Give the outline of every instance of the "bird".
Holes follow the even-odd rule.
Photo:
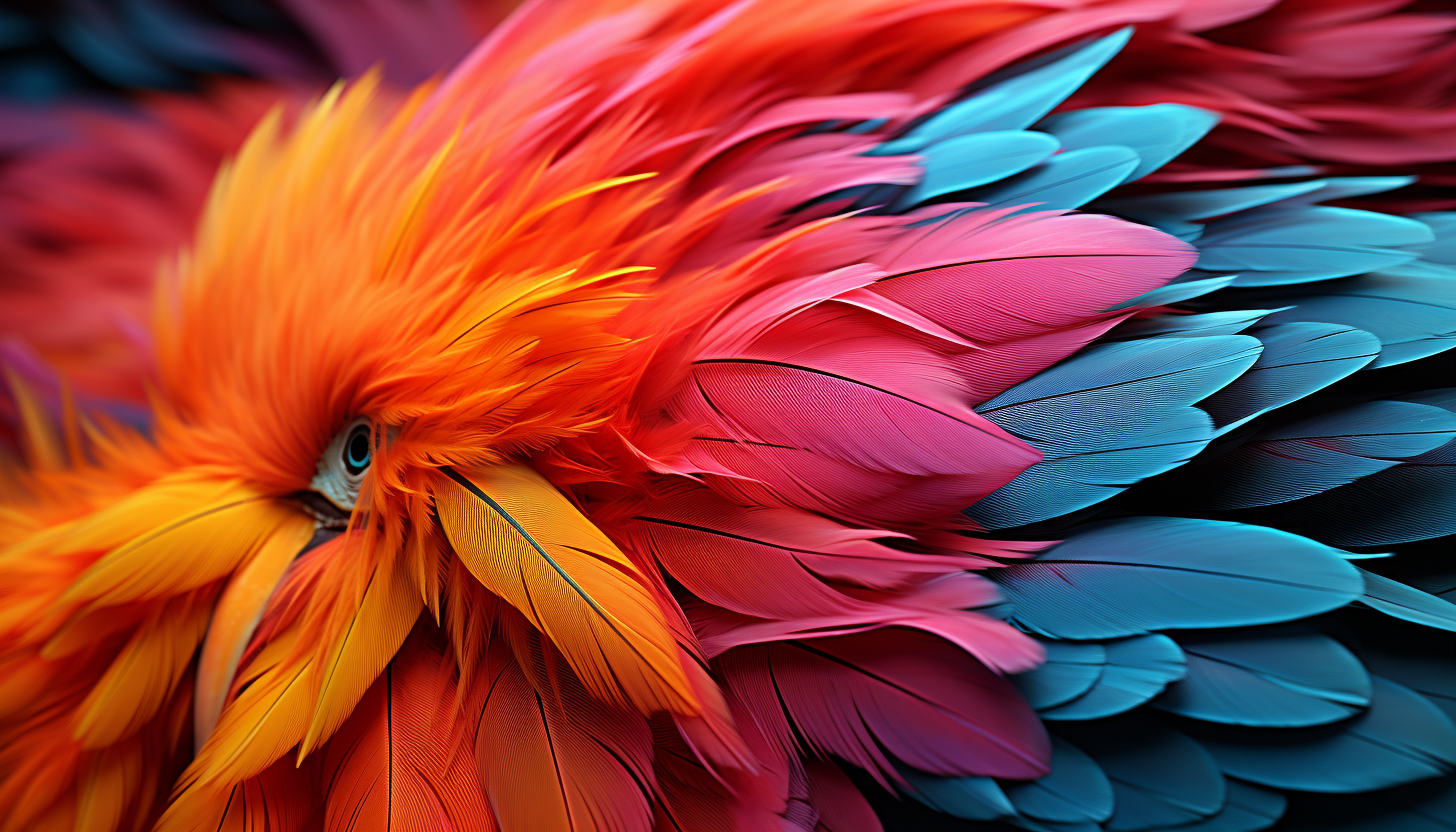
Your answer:
[[[801,0],[533,0],[373,30],[294,12],[334,38],[333,63],[250,48],[287,72],[148,96],[20,144],[2,182],[8,433],[0,490],[0,830],[857,830],[951,828],[1058,830],[1443,829],[1456,796],[1456,605],[1447,549],[1456,530],[1456,396],[1445,351],[1456,344],[1456,208],[1447,187],[1456,96],[1451,16],[1387,3]],[[43,212],[46,192],[97,196]]]

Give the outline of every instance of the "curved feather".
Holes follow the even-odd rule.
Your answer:
[[[1420,456],[1456,439],[1456,415],[1438,407],[1398,401],[1376,401],[1330,411],[1260,431],[1254,438],[1198,470],[1198,478],[1210,494],[1204,501],[1212,508],[1226,510],[1288,502],[1342,486],[1396,465],[1399,461]]]
[[[168,701],[190,663],[206,628],[213,593],[194,591],[155,608],[122,648],[77,708],[74,736],[86,748],[101,748],[110,746],[133,734],[153,719]]]
[[[1013,620],[1035,632],[1062,638],[1106,638],[1139,634],[1159,629],[1242,626],[1290,620],[1341,607],[1358,597],[1363,588],[1358,572],[1332,549],[1304,538],[1274,529],[1215,521],[1169,518],[1134,518],[1090,525],[1033,561],[1014,565],[992,574],[1015,608]]]
[[[1192,404],[1235,380],[1259,358],[1259,343],[1244,335],[1195,338],[1167,338],[1098,346],[1048,370],[981,405],[977,411],[1043,452],[1045,459],[969,509],[968,516],[991,530],[1025,524],[1077,510],[1114,496],[1136,481],[1177,467],[1200,451],[1214,436],[1209,417]]]
[[[1370,708],[1352,719],[1329,726],[1287,730],[1275,736],[1249,729],[1203,725],[1190,727],[1226,773],[1257,784],[1315,792],[1356,792],[1384,788],[1425,778],[1446,775],[1456,769],[1456,727],[1449,717],[1420,695],[1395,683],[1374,675]]]
[[[1038,709],[1043,720],[1059,721],[1099,719],[1127,711],[1162,693],[1165,687],[1185,676],[1185,658],[1177,643],[1163,635],[1147,635],[1103,643],[1106,658],[1099,676],[1090,688],[1070,700],[1048,708]]]
[[[781,746],[792,750],[799,735],[810,749],[833,753],[870,771],[883,781],[895,777],[891,757],[921,770],[946,775],[978,774],[1032,778],[1045,773],[1048,750],[1045,732],[1011,685],[943,640],[911,630],[880,630],[856,635],[739,647],[716,660],[732,692],[747,705],[762,729]]]
[[[193,707],[193,726],[194,746],[199,749],[213,730],[232,686],[234,674],[267,604],[287,569],[313,535],[315,522],[301,515],[281,526],[258,550],[250,561],[233,576],[214,606],[198,661],[196,689]]]
[[[316,664],[317,686],[316,703],[308,729],[299,747],[298,755],[301,760],[335,731],[389,663],[409,634],[424,607],[420,591],[411,580],[403,563],[361,546],[345,555],[365,566],[355,573],[365,575],[362,589],[356,596],[346,593],[324,621],[304,620],[304,626],[320,638]]]
[[[652,787],[651,736],[645,717],[610,705],[588,694],[569,673],[560,672],[546,691],[536,688],[514,661],[496,645],[489,670],[476,681],[478,716],[473,744],[481,778],[502,832],[635,832],[650,826],[651,811],[645,791]]]
[[[1284,527],[1300,531],[1336,545],[1358,547],[1381,546],[1433,538],[1456,533],[1456,514],[1449,510],[1456,501],[1456,441],[1451,441],[1426,453],[1401,460],[1397,464],[1350,483],[1304,499],[1280,505],[1273,514],[1273,520]]]
[[[972,133],[1023,128],[1032,124],[1073,93],[1124,46],[1131,36],[1131,28],[1126,28],[1105,37],[1074,46],[1043,61],[1020,65],[1007,73],[1010,77],[999,79],[965,99],[941,110],[925,122],[898,138],[881,146],[877,152],[885,155],[915,152],[934,142]]]
[[[1205,270],[1239,272],[1235,286],[1266,286],[1319,281],[1387,269],[1418,259],[1418,247],[1434,239],[1430,228],[1415,220],[1352,209],[1318,206],[1294,208],[1269,208],[1210,223],[1197,243],[1200,253],[1198,267]]]
[[[1269,323],[1317,321],[1348,326],[1369,332],[1381,340],[1381,354],[1368,366],[1373,369],[1396,365],[1436,354],[1456,346],[1456,272],[1447,266],[1421,271],[1396,267],[1318,286],[1318,292],[1300,287],[1237,294],[1238,301],[1257,305],[1292,306],[1289,310],[1272,313],[1265,321]]]
[[[1030,782],[1005,784],[1003,788],[1015,809],[1026,816],[1049,822],[1068,823],[1103,822],[1112,816],[1114,805],[1113,789],[1108,777],[1091,757],[1064,739],[1052,736],[1051,774]]]
[[[482,585],[511,604],[558,647],[593,695],[613,703],[632,703],[646,712],[663,709],[693,715],[698,709],[663,612],[638,567],[540,475],[523,466],[505,465],[464,471],[447,468],[434,484],[435,501],[442,525],[454,549]]]
[[[1021,172],[1045,160],[1058,150],[1058,140],[1046,134],[1032,131],[1013,130],[985,132],[952,138],[932,144],[920,153],[925,171],[923,179],[899,198],[899,205],[914,205],[931,199],[988,184]]]
[[[1064,151],[1112,145],[1128,147],[1138,155],[1139,163],[1126,177],[1126,181],[1134,181],[1160,168],[1194,144],[1218,123],[1220,116],[1215,112],[1178,104],[1153,104],[1139,107],[1103,107],[1066,111],[1049,116],[1037,125],[1037,129],[1049,132],[1059,140]]]
[[[1107,660],[1107,652],[1102,642],[1077,642],[1043,639],[1037,638],[1047,655],[1044,663],[1031,671],[1010,677],[1012,682],[1031,706],[1039,711],[1071,701],[1090,690],[1101,676]]]
[[[68,588],[64,598],[106,605],[156,598],[196,588],[223,577],[245,560],[274,530],[297,514],[294,510],[260,496],[255,489],[237,482],[211,482],[184,475],[166,478],[87,518],[59,540],[56,552],[77,551],[103,547],[108,550]]]
[[[1061,724],[1057,731],[1090,756],[1106,774],[1113,788],[1114,810],[1106,825],[1108,829],[1132,831],[1184,825],[1212,816],[1224,806],[1227,796],[1226,782],[1213,757],[1192,738],[1139,714],[1130,714],[1107,720]]]
[[[1364,592],[1359,601],[1365,605],[1394,617],[1431,627],[1456,632],[1456,604],[1446,600],[1361,568],[1360,573],[1364,583]]]
[[[952,777],[936,777],[908,768],[902,768],[900,772],[906,784],[904,791],[914,799],[939,812],[967,820],[988,821],[1008,819],[1016,816],[1017,811],[995,779],[984,776]],[[1053,753],[1056,747],[1054,738]]]
[[[1200,403],[1199,407],[1212,415],[1219,434],[1226,433],[1281,406],[1297,401],[1365,367],[1380,354],[1380,341],[1369,333],[1337,325],[1305,322],[1256,328],[1250,333],[1259,339],[1263,347],[1258,360],[1247,372]]]
[[[1187,675],[1153,703],[1156,708],[1196,719],[1227,724],[1274,727],[1301,727],[1335,722],[1357,713],[1370,703],[1370,678],[1358,659],[1340,643],[1309,628],[1293,626],[1217,634],[1184,633],[1177,640],[1187,659]]]
[[[1207,819],[1175,828],[1188,832],[1254,832],[1272,827],[1282,819],[1288,803],[1287,798],[1281,793],[1256,787],[1231,778],[1226,781],[1227,799],[1222,809]]]
[[[471,750],[474,721],[456,708],[454,668],[434,644],[417,632],[369,689],[321,753],[320,775],[327,788],[324,796],[324,828],[330,832],[371,829],[399,832],[494,832],[494,815],[486,802]]]
[[[1025,172],[993,185],[971,191],[966,198],[995,207],[1035,206],[1040,209],[1063,210],[1080,207],[1127,180],[1139,166],[1140,158],[1132,148],[1120,146],[1100,146],[1060,153]]]

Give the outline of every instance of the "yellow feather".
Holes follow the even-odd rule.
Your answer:
[[[250,665],[243,681],[251,682],[223,711],[216,728],[180,780],[185,788],[229,786],[257,774],[279,758],[303,738],[312,712],[313,686],[310,674],[315,662],[311,655],[298,656],[295,652],[300,635],[296,627],[274,637]]]
[[[65,601],[91,601],[97,607],[162,597],[193,589],[227,576],[276,529],[299,512],[238,483],[207,483],[182,477],[155,484],[90,517],[74,529],[63,545],[75,552],[94,547],[110,549],[65,592]]]
[[[194,741],[199,748],[211,734],[221,712],[240,659],[272,594],[290,565],[312,536],[316,523],[306,516],[298,515],[284,522],[263,544],[252,558],[231,580],[214,609],[198,664],[194,709]]]
[[[208,592],[181,598],[157,607],[135,632],[79,707],[73,735],[84,747],[95,749],[109,746],[133,734],[154,717],[172,694],[179,680],[189,665],[206,628],[212,593]]]
[[[420,592],[409,578],[402,561],[378,563],[367,583],[362,598],[334,628],[317,665],[321,682],[311,722],[298,753],[299,762],[315,747],[334,733],[352,711],[370,685],[394,656],[415,624],[424,606]],[[383,559],[380,553],[361,553],[372,559]]]
[[[679,660],[678,650],[663,613],[636,566],[539,473],[521,465],[502,465],[462,472],[451,469],[436,482],[435,499],[442,526],[462,562],[488,590],[510,603],[559,647],[590,693],[609,702],[633,704],[645,712],[665,710],[694,715],[700,710]]]

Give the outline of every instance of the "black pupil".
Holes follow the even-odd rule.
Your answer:
[[[357,474],[369,465],[371,454],[371,446],[368,428],[359,428],[350,436],[345,449],[345,463],[350,472]]]

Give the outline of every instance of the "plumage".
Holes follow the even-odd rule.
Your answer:
[[[1266,630],[1252,630],[1232,636],[1225,634],[1181,634],[1177,642],[1186,658],[1187,671],[1154,705],[1158,709],[1211,722],[1230,724],[1301,727],[1339,721],[1370,705],[1370,679],[1359,659],[1339,642],[1312,629],[1295,625]]]
[[[938,0],[482,0],[238,3],[134,0],[0,13],[0,832],[25,830],[863,832],[933,827],[932,812],[1030,832],[1438,828],[1456,776],[1456,685],[1446,671],[1456,617],[1445,536],[1456,533],[1456,410],[1441,353],[1456,344],[1451,20],[1422,5],[1378,0]]]

